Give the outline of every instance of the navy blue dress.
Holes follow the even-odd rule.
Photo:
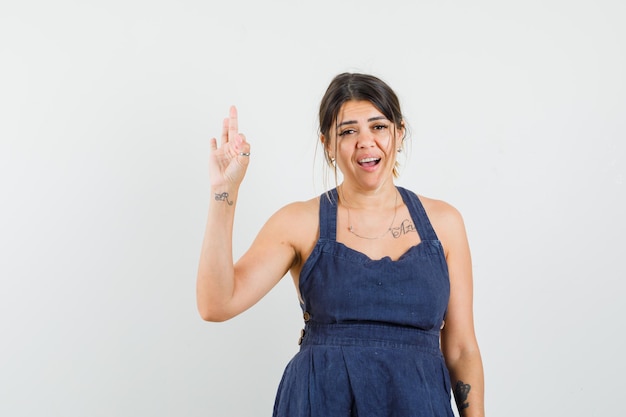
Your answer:
[[[449,276],[443,249],[417,196],[409,191],[397,186],[422,241],[395,261],[388,257],[375,260],[336,241],[337,205],[337,189],[330,190],[330,201],[324,193],[320,198],[320,238],[300,274],[299,286],[305,323],[299,351],[286,367],[276,397],[273,416],[281,417],[453,417],[449,376],[440,348],[440,333],[449,300]]]

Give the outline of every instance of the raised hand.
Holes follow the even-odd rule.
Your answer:
[[[218,148],[216,138],[211,138],[210,145],[209,172],[211,186],[216,187],[225,186],[229,187],[233,186],[238,187],[244,178],[250,158],[250,146],[243,134],[239,133],[238,128],[238,118],[236,106],[230,106],[229,117],[224,119],[222,129],[221,142]]]

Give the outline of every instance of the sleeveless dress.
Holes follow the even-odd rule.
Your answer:
[[[443,249],[417,196],[404,188],[397,186],[422,241],[395,261],[388,257],[375,260],[336,241],[337,205],[337,189],[330,190],[330,199],[323,193],[320,198],[320,237],[302,269],[299,282],[305,326],[300,339],[300,349],[286,367],[277,392],[273,416],[281,417],[452,417],[450,379],[440,348],[440,330],[443,325],[449,298],[449,275]]]

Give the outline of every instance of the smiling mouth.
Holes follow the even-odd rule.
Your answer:
[[[365,158],[358,161],[358,164],[365,167],[372,167],[378,164],[381,160],[381,158],[375,158],[371,157],[369,158]]]

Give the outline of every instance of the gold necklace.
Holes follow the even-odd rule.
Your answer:
[[[376,240],[384,237],[388,233],[390,232],[395,221],[397,213],[397,200],[398,194],[397,190],[395,194],[394,207],[394,213],[393,217],[389,226],[381,235],[374,237],[362,236],[355,232],[353,227],[351,223],[350,214],[350,209],[348,205],[345,205],[347,210],[348,216],[348,221],[349,225],[347,230],[354,235],[359,238],[371,240]]]

